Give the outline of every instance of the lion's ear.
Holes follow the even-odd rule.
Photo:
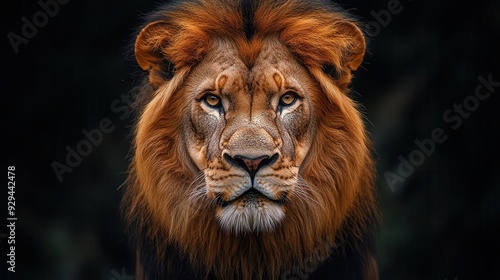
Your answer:
[[[282,40],[301,61],[312,70],[316,69],[320,69],[325,73],[335,80],[337,85],[344,90],[350,82],[351,78],[351,72],[355,70],[361,65],[366,49],[365,39],[362,31],[355,22],[341,18],[335,15],[327,14],[319,14],[311,18],[298,17],[285,28],[281,36]]]
[[[366,44],[364,34],[357,25],[352,22],[342,22],[337,24],[331,30],[330,37],[326,40],[330,40],[329,47],[319,51],[322,55],[323,60],[319,62],[324,72],[331,77],[336,80],[339,85],[343,88],[349,84],[351,79],[351,72],[356,71],[363,61],[366,50]]]
[[[201,60],[204,56],[210,41],[208,34],[204,31],[203,26],[199,26],[193,23],[191,18],[179,18],[171,21],[167,16],[166,19],[153,22],[145,26],[140,32],[136,40],[135,47],[135,54],[137,62],[142,69],[149,72],[149,81],[153,86],[157,87],[166,81],[174,72],[183,68],[192,66]]]
[[[165,21],[155,21],[145,26],[140,32],[136,39],[134,52],[138,64],[143,70],[148,72],[150,85],[151,84],[156,87],[165,81],[167,76],[169,76],[173,70],[169,66],[171,62],[169,60],[165,52],[174,33],[171,27]]]
[[[149,71],[152,69],[157,69],[158,65],[161,63],[164,58],[162,53],[162,49],[168,44],[168,38],[173,34],[169,34],[166,22],[158,21],[149,23],[149,24],[142,29],[137,37],[135,44],[135,53],[136,59],[140,67],[145,71]]]
[[[361,64],[363,60],[366,49],[366,43],[365,38],[363,33],[358,26],[351,22],[347,22],[342,24],[340,31],[346,35],[347,40],[346,42],[344,56],[345,66],[352,71],[356,70]]]

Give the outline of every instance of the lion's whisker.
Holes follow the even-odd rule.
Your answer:
[[[309,183],[299,175],[297,183],[294,192],[297,196],[298,197],[306,201],[314,203],[321,207],[323,210],[327,210],[324,206],[317,198],[320,197],[317,191],[309,185]]]
[[[204,174],[201,170],[195,177],[189,186],[189,189],[193,189],[190,194],[189,196],[189,200],[191,203],[195,203],[202,199],[206,194],[205,183]]]

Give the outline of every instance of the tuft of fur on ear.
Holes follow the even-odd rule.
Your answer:
[[[157,88],[164,80],[164,76],[165,64],[168,63],[165,58],[164,50],[173,34],[173,31],[169,28],[167,23],[162,21],[156,21],[151,23],[150,23],[141,30],[135,42],[135,49],[134,51],[137,62],[141,68],[149,73],[149,82]]]
[[[356,21],[350,18],[344,13],[328,3],[320,1],[292,1],[264,2],[255,13],[257,33],[277,34],[281,40],[302,63],[312,70],[320,69],[324,71],[330,69],[327,73],[333,77],[342,92],[346,89],[351,80],[351,72],[357,69],[363,60],[366,49],[366,44],[364,36]],[[330,72],[336,73],[336,75],[331,75]]]
[[[149,72],[149,82],[156,88],[166,81],[165,74],[166,70],[174,72],[180,69],[193,66],[203,58],[215,37],[225,37],[238,40],[244,37],[244,20],[240,11],[238,1],[226,0],[217,1],[199,0],[200,1],[183,2],[161,9],[153,16],[154,20],[148,24],[140,31],[135,44],[135,56],[140,67],[144,70]]]
[[[156,88],[166,81],[165,75],[169,72],[173,72],[182,68],[189,67],[201,60],[209,44],[210,39],[208,34],[200,29],[200,26],[193,25],[189,23],[184,24],[185,26],[178,25],[183,22],[170,22],[162,20],[158,20],[149,24],[142,29],[137,38],[135,45],[135,53],[136,59],[140,67],[149,73],[149,82]]]

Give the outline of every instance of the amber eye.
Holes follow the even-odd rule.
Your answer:
[[[297,98],[296,94],[292,92],[288,92],[284,94],[280,97],[280,105],[285,106],[290,106],[294,104],[296,102]]]
[[[215,108],[219,108],[221,105],[221,101],[219,97],[213,94],[207,94],[203,99],[206,104],[211,107]]]

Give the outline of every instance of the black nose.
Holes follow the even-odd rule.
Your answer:
[[[258,170],[264,166],[273,164],[276,160],[278,158],[278,154],[274,154],[272,157],[265,155],[261,156],[252,158],[241,155],[237,155],[233,157],[229,156],[228,154],[224,154],[224,158],[230,163],[235,166],[240,167],[244,169],[250,174],[252,181],[254,177]]]

